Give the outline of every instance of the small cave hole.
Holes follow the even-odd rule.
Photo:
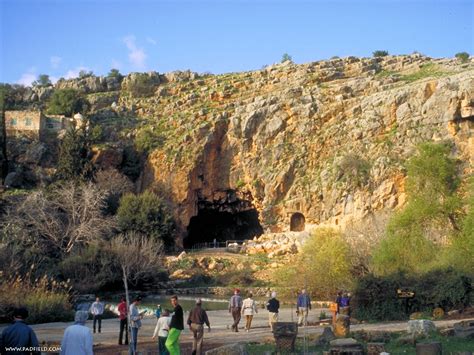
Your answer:
[[[305,218],[303,214],[298,212],[297,212],[293,214],[292,215],[290,221],[290,231],[304,231],[305,229]]]

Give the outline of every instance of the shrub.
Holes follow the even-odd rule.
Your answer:
[[[365,186],[368,182],[370,177],[370,165],[368,161],[356,154],[350,153],[341,158],[336,162],[335,171],[336,179],[342,181],[346,183],[353,188],[357,187],[361,187]]]
[[[359,279],[352,300],[353,314],[358,319],[385,320],[397,320],[406,319],[408,315],[405,310],[405,300],[397,298],[397,289],[407,289],[415,293],[414,297],[408,301],[409,307],[408,312],[424,312],[431,313],[434,308],[441,307],[446,311],[455,308],[463,308],[469,306],[472,289],[471,284],[472,280],[467,276],[449,269],[435,270],[428,273],[414,277],[409,277],[402,273],[393,274],[388,276],[378,277],[371,274]]]
[[[32,83],[33,86],[40,87],[44,87],[51,86],[52,84],[48,74],[40,74],[38,77],[38,79]]]
[[[313,294],[325,299],[332,299],[338,289],[349,289],[352,284],[352,278],[350,266],[349,248],[340,235],[335,230],[328,228],[316,229],[313,235],[304,243],[303,249],[295,263],[284,270],[278,270],[274,277],[276,282],[282,287],[309,288]]]
[[[382,57],[387,56],[389,55],[388,51],[384,50],[376,50],[373,52],[373,56],[376,57]]]
[[[281,62],[282,63],[283,63],[287,61],[292,62],[293,62],[292,60],[292,56],[287,53],[285,53],[282,55]]]
[[[135,144],[138,150],[146,153],[151,152],[156,149],[163,147],[166,141],[166,137],[159,132],[154,131],[151,127],[146,127],[140,130],[139,130],[135,138]]]
[[[142,165],[141,161],[140,156],[136,150],[131,146],[126,146],[124,149],[123,159],[120,168],[121,171],[133,181],[136,181],[140,175],[142,169]]]
[[[118,78],[116,79],[121,80],[123,79],[123,75],[120,73],[118,69],[111,69],[107,75],[107,77],[112,78]]]
[[[120,228],[124,231],[135,231],[145,235],[149,238],[157,241],[162,240],[168,248],[174,246],[173,231],[174,233],[174,223],[168,208],[162,198],[149,191],[146,191],[139,195],[126,194],[121,198],[119,207],[117,213],[117,217]]]
[[[469,62],[468,61],[470,57],[469,53],[465,52],[458,52],[460,53],[456,53],[455,56],[457,59],[463,63]]]
[[[85,127],[79,128],[72,127],[67,130],[60,147],[56,174],[56,178],[62,180],[75,180],[90,177],[92,170],[92,165],[90,157],[90,148],[91,140]]]
[[[441,253],[439,253],[444,236],[451,234],[459,229],[459,221],[461,213],[462,202],[457,193],[459,181],[457,177],[457,162],[449,157],[450,147],[444,144],[426,143],[420,145],[416,154],[407,162],[407,173],[406,188],[408,201],[404,209],[395,214],[391,219],[386,230],[386,236],[376,248],[373,254],[373,266],[378,275],[386,275],[397,271],[416,272],[423,272],[438,265]]]
[[[47,113],[52,114],[71,116],[75,113],[80,112],[84,112],[87,107],[87,102],[76,90],[72,89],[60,89],[54,91],[50,99],[47,104]]]
[[[14,275],[7,278],[0,273],[0,323],[11,321],[11,313],[14,308],[23,306],[27,308],[29,312],[28,323],[42,323],[60,321],[69,321],[73,319],[73,313],[69,298],[70,287],[68,283],[64,282],[58,282],[46,276],[36,279],[34,282],[30,281],[31,274],[27,273],[24,278],[18,275]]]

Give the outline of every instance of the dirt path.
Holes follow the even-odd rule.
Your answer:
[[[210,333],[206,332],[204,336],[204,342],[206,349],[237,342],[257,342],[272,341],[273,337],[268,326],[268,313],[264,310],[259,310],[252,323],[253,328],[248,333],[242,330],[236,333],[230,331],[231,317],[227,311],[209,311],[208,313],[212,328]],[[95,354],[126,354],[127,346],[118,346],[118,339],[119,321],[115,319],[103,320],[102,333],[94,334]],[[72,323],[58,323],[37,324],[32,326],[36,333],[40,342],[48,344],[59,344],[65,328]],[[142,327],[139,332],[138,343],[139,350],[145,353],[150,350],[156,350],[156,344],[151,338],[157,320],[151,317],[144,319]],[[360,324],[351,326],[351,330],[359,330],[401,331],[406,330],[407,322],[388,322],[390,323]],[[190,345],[192,341],[192,336],[188,328],[182,332],[181,341],[184,354],[189,354]],[[323,326],[310,326],[299,329],[299,336],[319,334],[323,331]],[[296,321],[296,317],[290,309],[282,309],[280,316],[280,321]],[[436,327],[441,328],[451,326],[460,320],[435,321]],[[309,316],[309,322],[315,322],[323,309],[313,309]],[[5,326],[0,326],[0,333]],[[87,325],[92,328],[90,320]],[[242,320],[239,326],[243,326]]]

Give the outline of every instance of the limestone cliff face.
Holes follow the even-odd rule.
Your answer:
[[[203,201],[219,203],[237,197],[258,209],[263,227],[276,231],[288,229],[290,216],[296,212],[301,212],[309,223],[326,223],[344,226],[351,219],[359,220],[384,210],[397,208],[405,202],[403,162],[414,152],[416,144],[426,141],[448,140],[454,142],[453,154],[463,161],[464,175],[472,173],[474,154],[474,67],[472,63],[462,65],[453,60],[434,60],[418,55],[367,59],[348,58],[297,65],[287,63],[271,66],[259,71],[211,76],[161,83],[153,96],[145,99],[135,99],[122,95],[119,104],[151,118],[146,122],[164,137],[164,145],[150,154],[140,181],[142,189],[157,184],[171,195],[183,236],[191,217],[197,214],[198,204]]]

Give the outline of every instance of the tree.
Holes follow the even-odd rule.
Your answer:
[[[117,78],[118,80],[122,80],[123,76],[119,71],[118,69],[111,69],[107,75],[107,77],[112,78]]]
[[[36,252],[58,258],[70,253],[79,246],[85,246],[110,234],[115,225],[113,219],[105,217],[102,212],[105,206],[106,194],[90,183],[77,185],[71,182],[57,188],[51,193],[41,190],[30,193],[23,200],[8,211],[7,217],[2,225],[2,233],[12,242],[16,239],[25,250],[36,250]]]
[[[81,79],[93,76],[93,72],[91,71],[81,70],[79,73],[79,78]]]
[[[318,297],[325,299],[331,299],[337,290],[350,288],[352,284],[352,278],[350,264],[349,247],[338,232],[329,228],[322,228],[316,230],[305,243],[302,251],[298,256],[297,260],[287,270],[277,270],[277,281],[284,287],[292,286],[300,288],[308,288],[314,290]]]
[[[385,50],[376,50],[373,52],[373,56],[376,57],[384,57],[389,55],[389,52]]]
[[[440,246],[445,242],[445,236],[458,232],[461,213],[462,202],[457,193],[459,182],[457,175],[457,162],[449,157],[450,146],[445,144],[425,143],[418,146],[418,152],[408,160],[406,165],[407,169],[406,189],[408,202],[404,208],[393,216],[388,224],[385,237],[373,253],[373,261],[374,269],[380,276],[400,271],[405,272],[424,272],[435,266],[438,262]]]
[[[292,56],[287,53],[285,53],[282,55],[281,62],[282,63],[283,63],[287,61],[292,62],[293,62],[292,60]]]
[[[33,86],[40,87],[44,87],[51,86],[52,84],[48,74],[40,74],[38,77],[38,79],[32,83]]]
[[[122,272],[122,279],[124,286],[128,311],[130,308],[129,283],[135,283],[150,273],[155,272],[162,264],[162,260],[163,250],[162,243],[151,240],[143,235],[132,231],[118,236],[112,239],[110,243],[110,251],[114,256]],[[131,324],[130,319],[130,312],[127,312],[128,324]],[[133,333],[130,333],[132,337],[131,342],[133,344]]]
[[[71,117],[75,113],[79,112],[84,111],[86,106],[86,102],[76,90],[72,89],[60,89],[54,91],[50,99],[47,104],[47,113],[51,114],[64,115]]]
[[[157,242],[162,241],[166,247],[174,247],[173,235],[174,229],[174,223],[170,212],[162,198],[150,191],[146,191],[139,195],[135,195],[130,193],[123,195],[120,201],[120,205],[117,212],[117,216],[119,227],[124,231],[134,231],[142,234]]]
[[[61,180],[74,180],[88,178],[92,172],[92,166],[90,158],[90,140],[88,134],[87,128],[84,126],[79,128],[73,127],[68,128],[62,142],[61,142],[56,173],[56,177]]]
[[[458,52],[460,53],[456,53],[455,56],[457,59],[463,63],[467,63],[470,57],[469,53],[465,52]]]

